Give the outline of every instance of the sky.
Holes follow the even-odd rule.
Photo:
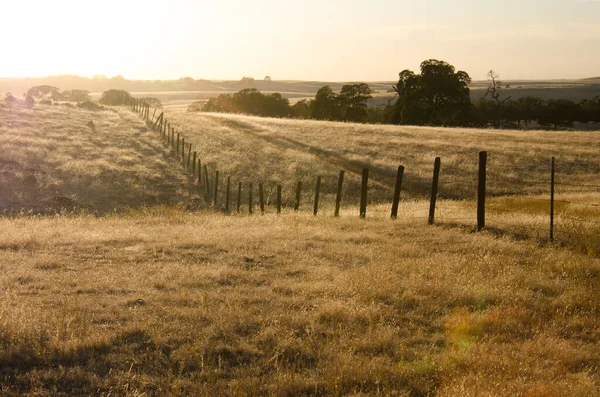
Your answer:
[[[104,0],[92,2],[79,0],[1,0],[0,24],[3,36],[0,60],[0,77],[39,77],[59,74],[123,76],[129,79],[167,80],[188,76],[197,79],[239,79],[246,75],[261,79],[267,75],[276,80],[359,81],[395,81],[400,71],[407,69],[418,71],[421,61],[432,58],[443,60],[468,73],[475,80],[485,80],[488,70],[494,70],[503,79],[570,79],[600,76],[600,0],[425,0],[415,1],[393,0],[306,0],[298,1],[276,0]]]

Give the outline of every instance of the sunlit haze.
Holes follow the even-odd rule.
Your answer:
[[[484,79],[487,71],[494,68],[504,79],[548,79],[592,77],[600,75],[600,0],[584,0],[455,0],[404,1],[396,0],[351,1],[347,0],[306,0],[298,2],[267,0],[243,1],[143,0],[108,0],[97,2],[74,0],[32,0],[28,1],[5,1],[2,5],[3,44],[0,77],[37,77],[60,74],[123,76],[130,79],[175,79],[185,76],[210,79],[238,79],[244,76],[262,78],[333,81],[371,81],[396,79],[399,71],[407,68],[416,70],[422,60],[431,58],[442,59],[469,73],[473,79]]]

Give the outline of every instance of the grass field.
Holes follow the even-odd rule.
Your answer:
[[[0,380],[3,395],[241,395],[554,396],[594,396],[600,394],[599,260],[567,250],[540,247],[527,241],[499,238],[489,233],[469,234],[458,228],[428,227],[400,218],[397,222],[294,215],[251,217],[159,210],[122,216],[1,219],[0,234]]]
[[[190,193],[185,176],[175,167],[173,162],[154,135],[137,116],[126,110],[93,111],[63,106],[49,106],[37,105],[33,109],[0,107],[0,212],[51,213],[76,209],[96,213],[103,213],[145,205],[189,203]]]
[[[225,215],[199,205],[198,187],[190,180],[175,157],[138,116],[125,109],[94,111],[37,105],[32,109],[0,109],[1,201],[5,214],[0,220],[0,395],[10,396],[101,395],[369,396],[595,396],[600,394],[600,294],[600,227],[571,219],[598,220],[599,201],[600,169],[596,157],[599,144],[592,133],[490,131],[358,125],[167,111],[166,116],[212,171],[221,170],[221,193],[225,176],[243,182],[244,205],[248,183],[264,182],[269,204],[265,216]],[[474,234],[477,151],[489,149],[488,229]],[[547,244],[549,163],[550,155],[558,158],[557,244]],[[427,226],[428,196],[434,156],[443,158],[435,226]],[[406,165],[406,177],[398,219],[389,221],[390,202],[397,165]],[[372,170],[366,221],[358,218],[359,171],[366,165]],[[339,169],[347,170],[341,217],[333,218],[333,197]],[[315,176],[324,176],[320,216],[311,216]],[[274,186],[284,185],[283,215],[273,214]],[[305,182],[301,212],[292,211],[295,181]],[[89,214],[70,214],[55,197],[84,210]],[[37,212],[61,216],[30,216]]]

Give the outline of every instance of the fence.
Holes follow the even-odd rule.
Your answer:
[[[557,233],[576,235],[582,234],[565,227],[568,222],[572,222],[591,230],[594,238],[600,236],[600,222],[596,220],[600,214],[600,203],[555,199],[560,193],[556,187],[574,185],[567,182],[556,182],[556,159],[551,157],[547,171],[548,179],[544,181],[519,181],[532,186],[539,186],[538,191],[547,193],[547,198],[538,198],[521,195],[517,196],[495,196],[492,200],[500,198],[515,201],[504,206],[512,207],[521,202],[536,202],[535,221],[524,222],[522,217],[516,225],[518,230],[527,230],[542,239],[555,242]],[[230,213],[232,201],[237,204],[235,208],[237,213],[241,211],[243,189],[242,182],[238,182],[236,198],[234,194],[231,177],[227,176],[224,188],[224,204],[220,201],[223,195],[219,195],[219,170],[209,171],[207,165],[202,166],[202,161],[197,152],[192,151],[192,143],[186,144],[185,138],[175,131],[162,111],[156,118],[157,109],[150,115],[150,105],[134,98],[131,104],[132,110],[138,112],[154,130],[159,133],[163,142],[175,152],[181,163],[197,186],[207,204]],[[464,214],[472,210],[475,214],[476,230],[515,228],[515,223],[507,223],[499,214],[504,217],[508,214],[527,214],[526,207],[507,209],[493,202],[485,202],[490,198],[487,190],[489,171],[488,153],[482,150],[479,154],[479,160],[477,169],[476,208],[469,208],[468,202],[437,201],[440,182],[441,158],[437,157],[434,161],[429,200],[428,224],[432,225],[437,222],[468,224],[474,220]],[[390,215],[391,219],[397,219],[405,167],[399,165],[395,178]],[[369,169],[362,169],[360,189],[359,215],[362,219],[367,217]],[[345,175],[345,171],[341,170],[337,179],[335,198],[334,216],[339,216]],[[571,215],[562,210],[557,212],[557,205],[562,207],[566,205],[594,209],[586,217]],[[318,214],[323,176],[317,176],[312,210],[315,216]],[[253,214],[256,197],[253,184],[249,182],[247,193],[248,213]],[[265,184],[258,183],[258,208],[261,214],[265,214]],[[295,192],[294,210],[298,211],[301,207],[302,181],[297,181]],[[275,205],[277,214],[281,214],[282,204],[282,187],[279,183],[276,187]],[[579,184],[575,186],[595,189],[592,193],[600,193],[600,185],[590,184]],[[504,164],[492,164],[492,167],[505,170],[511,167]],[[464,181],[454,182],[461,189],[465,188]],[[547,205],[547,210],[541,211],[540,208]],[[500,175],[492,173],[492,178]],[[547,223],[542,228],[540,222]],[[556,230],[559,225],[562,229]]]

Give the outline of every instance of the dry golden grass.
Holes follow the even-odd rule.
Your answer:
[[[439,203],[437,218],[445,223],[473,226],[476,222],[475,200],[477,185],[477,153],[481,150],[488,150],[487,190],[489,197],[487,225],[498,232],[545,241],[549,239],[550,158],[555,155],[557,167],[555,242],[579,248],[594,255],[600,253],[600,165],[597,156],[600,146],[596,133],[584,132],[512,131],[390,126],[263,118],[236,115],[187,113],[170,111],[166,114],[172,124],[198,152],[204,164],[221,171],[221,180],[228,175],[232,177],[234,188],[238,181],[243,181],[245,190],[250,183],[265,182],[268,203],[274,201],[276,184],[282,184],[284,204],[293,205],[295,184],[298,179],[304,183],[303,208],[312,206],[316,176],[323,175],[321,204],[327,206],[333,204],[339,168],[347,170],[343,196],[345,205],[357,206],[360,188],[360,172],[362,167],[371,168],[369,202],[374,203],[390,203],[397,165],[402,164],[406,167],[402,198],[411,200],[425,198],[430,192],[433,161],[436,156],[441,156],[440,197],[454,200]],[[418,216],[426,216],[428,210],[425,206]],[[247,193],[243,190],[243,204]]]
[[[240,395],[553,396],[592,396],[600,394],[600,295],[596,292],[600,281],[600,260],[562,249],[542,247],[488,233],[470,234],[458,228],[428,227],[403,213],[396,222],[375,219],[389,208],[372,207],[372,219],[318,217],[289,213],[254,217],[182,212],[166,208],[101,218],[73,217],[0,219],[0,381],[2,395]],[[407,203],[420,211],[423,203]]]
[[[597,192],[600,185],[600,163],[597,157],[600,145],[595,132],[516,131],[376,125],[265,118],[237,115],[188,113],[169,111],[166,116],[186,137],[210,164],[236,176],[277,181],[282,179],[281,175],[313,181],[317,173],[335,177],[341,167],[355,173],[365,166],[370,168],[373,179],[392,189],[397,166],[405,165],[405,191],[410,194],[422,196],[429,191],[434,158],[441,156],[440,194],[443,198],[473,199],[476,195],[478,151],[488,150],[488,191],[490,195],[545,193],[549,191],[550,179],[550,158],[555,155],[557,164],[557,183],[559,192]],[[380,198],[389,201],[388,195]]]
[[[187,203],[191,197],[185,176],[154,135],[137,116],[127,110],[92,111],[61,106],[50,106],[36,105],[33,109],[0,107],[0,212],[51,213],[75,208],[94,213],[104,213],[142,205],[154,205],[164,203]]]

